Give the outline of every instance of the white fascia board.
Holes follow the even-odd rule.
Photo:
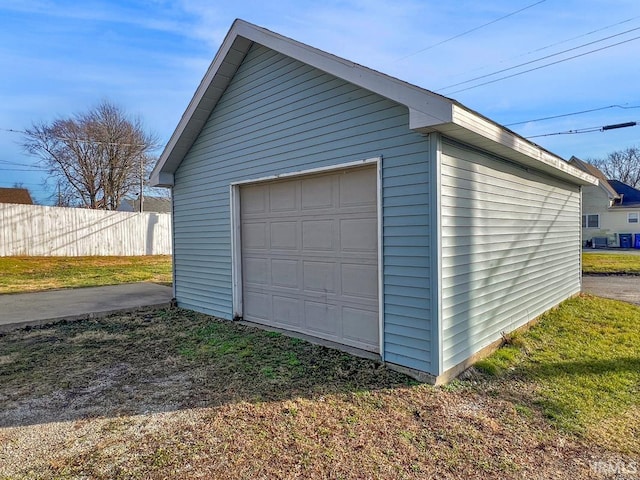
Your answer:
[[[151,178],[157,178],[160,172],[173,173],[199,133],[231,79],[233,67],[237,68],[242,61],[252,42],[245,39],[238,38],[237,31],[240,25],[245,23],[237,19],[225,38],[180,120],[151,174]],[[222,78],[221,71],[226,74],[228,78]],[[173,159],[172,165],[166,165]]]
[[[155,172],[151,175],[149,180],[150,186],[155,187],[172,187],[174,184],[174,177],[173,173],[158,171],[160,172]]]
[[[512,132],[465,108],[448,98],[344,59],[241,20],[236,20],[228,33],[168,143],[151,175],[151,179],[161,182],[160,173],[173,173],[190,148],[253,42],[257,43],[396,102],[407,107],[409,111],[409,128],[424,133],[437,131],[462,141],[470,141],[472,145],[498,153],[505,148],[515,151],[515,160],[526,158],[526,163],[540,164],[547,171],[559,171],[562,177],[583,185],[596,184],[593,177],[570,166],[562,159],[544,150]],[[471,136],[457,135],[462,131],[470,132]]]
[[[410,122],[423,127],[429,125],[436,125],[450,122],[452,118],[452,111],[453,101],[445,97],[350,61],[243,21],[236,20],[236,33],[253,41],[360,87],[368,90],[408,107],[410,111]]]
[[[182,158],[188,151],[227,85],[253,42],[257,43],[394,101],[408,107],[410,111],[410,124],[422,127],[447,123],[452,119],[452,101],[447,98],[373,70],[241,20],[236,20],[229,31],[169,141],[151,175],[161,171],[174,172]]]
[[[597,185],[597,179],[591,175],[571,165],[559,156],[555,155],[505,128],[459,105],[453,105],[453,124],[467,131],[481,136],[497,146],[505,147],[515,152],[515,160],[523,156],[531,159],[525,163],[534,168],[538,168],[549,173],[557,172],[559,176],[568,179],[579,185]]]
[[[447,129],[458,127],[480,135],[491,142],[515,150],[519,157],[523,155],[544,166],[544,170],[549,171],[559,170],[562,177],[571,179],[576,183],[583,185],[595,184],[595,178],[571,166],[561,158],[548,152],[516,134],[463,107],[450,99],[384,74],[282,36],[270,31],[238,20],[238,33],[260,44],[363,88],[406,106],[409,110],[409,128],[422,132],[439,131],[445,133]]]

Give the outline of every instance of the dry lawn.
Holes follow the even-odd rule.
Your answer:
[[[137,478],[208,479],[337,478],[424,479],[561,479],[612,478],[610,466],[622,466],[630,471],[638,457],[553,426],[536,403],[538,384],[511,376],[490,377],[474,372],[446,387],[422,385],[377,363],[291,338],[181,310],[143,310],[136,313],[17,331],[0,336],[0,479],[124,479]]]
[[[167,284],[172,283],[172,273],[171,256],[159,255],[147,256],[121,257],[117,256],[95,257],[0,257],[0,294],[33,292],[52,289],[86,287],[146,281]]]
[[[600,253],[596,250],[593,252],[586,252],[582,254],[582,265],[583,273],[588,274],[615,275],[640,275],[640,255],[630,254],[622,252],[620,253]]]

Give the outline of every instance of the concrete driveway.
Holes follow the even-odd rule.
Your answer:
[[[0,295],[0,332],[22,327],[44,324],[63,319],[71,320],[93,316],[102,316],[121,311],[132,310],[148,306],[164,306],[169,305],[173,296],[172,288],[152,283],[137,283],[99,287],[56,290],[32,293]],[[640,305],[640,276],[618,276],[584,275],[582,288],[583,292],[598,296],[620,300]]]
[[[141,307],[169,305],[173,296],[173,291],[171,287],[145,282],[110,286],[56,290],[32,293],[0,295],[0,331],[6,331],[11,329],[48,323],[64,319],[71,320],[93,316],[102,316],[119,311],[134,310]]]
[[[602,297],[624,301],[635,304],[640,305],[640,276],[624,275],[617,276],[615,275],[583,275],[582,280],[582,291],[589,294]]]

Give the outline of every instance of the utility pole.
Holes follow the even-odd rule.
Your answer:
[[[144,158],[142,154],[140,157],[140,182],[139,203],[139,212],[142,213],[143,211],[143,204],[144,200],[143,198],[144,176]]]

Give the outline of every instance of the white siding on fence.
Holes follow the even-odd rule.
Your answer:
[[[0,204],[0,256],[129,256],[171,254],[171,214],[137,213],[11,204]]]

